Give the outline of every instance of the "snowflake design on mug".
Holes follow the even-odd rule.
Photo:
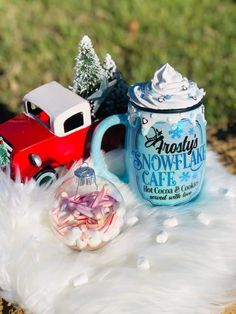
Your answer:
[[[183,129],[182,125],[180,125],[178,124],[176,128],[169,131],[169,133],[170,137],[174,139],[177,138],[181,138],[183,134]]]
[[[186,172],[182,172],[182,174],[179,178],[181,182],[188,182],[189,178],[190,180],[190,175],[188,171]]]
[[[189,130],[189,132],[188,132],[190,136],[194,135],[194,128],[192,126]]]

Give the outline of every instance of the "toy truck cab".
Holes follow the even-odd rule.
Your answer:
[[[33,178],[41,185],[57,178],[57,171],[62,165],[68,168],[76,161],[83,157],[85,152],[86,142],[91,124],[91,115],[89,102],[56,82],[50,82],[35,89],[24,96],[24,112],[0,125],[0,136],[7,151],[8,160],[10,166],[13,179],[18,170],[23,180]]]
[[[91,125],[90,105],[88,101],[67,89],[56,82],[51,82],[35,89],[24,96],[23,100],[25,113],[40,123],[56,136],[61,137],[67,136],[72,133],[78,131]]]

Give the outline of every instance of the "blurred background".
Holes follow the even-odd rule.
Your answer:
[[[111,54],[128,84],[151,79],[155,70],[162,64],[168,62],[178,71],[197,82],[199,87],[203,87],[207,93],[204,101],[207,108],[207,118],[210,124],[219,124],[226,121],[236,121],[236,90],[235,86],[236,78],[236,0],[114,0],[69,0],[65,1],[51,0],[0,0],[0,122],[21,110],[21,99],[27,92],[43,83],[55,80],[66,86],[72,83],[74,73],[73,69],[79,41],[84,34],[90,36],[96,52],[102,61],[107,52]]]

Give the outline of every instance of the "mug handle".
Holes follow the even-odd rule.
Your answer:
[[[128,122],[128,115],[127,113],[125,114],[116,114],[106,118],[99,124],[98,125],[94,132],[94,134],[92,138],[91,147],[91,155],[94,166],[98,174],[109,180],[113,181],[117,181],[119,180],[118,176],[117,176],[108,170],[103,157],[101,148],[102,142],[103,137],[106,131],[111,127],[117,125],[122,124],[127,128],[129,123]],[[121,178],[121,180],[127,183],[128,183],[128,179],[126,176]]]

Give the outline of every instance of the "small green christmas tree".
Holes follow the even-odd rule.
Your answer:
[[[79,95],[86,98],[94,92],[96,91],[105,75],[105,72],[100,63],[99,59],[94,50],[90,39],[88,36],[84,36],[81,40],[78,49],[78,54],[76,58],[76,63],[74,69],[75,71],[73,83],[72,90]]]
[[[7,165],[8,163],[8,161],[7,150],[1,137],[0,138],[0,167],[3,167]]]
[[[79,43],[78,52],[74,69],[75,70],[73,83],[71,89],[79,95],[89,100],[91,109],[91,115],[93,120],[111,115],[117,113],[122,113],[127,111],[128,98],[127,93],[128,87],[110,54],[106,54],[103,64],[101,65],[98,57],[95,52],[90,39],[88,36],[84,36]]]

